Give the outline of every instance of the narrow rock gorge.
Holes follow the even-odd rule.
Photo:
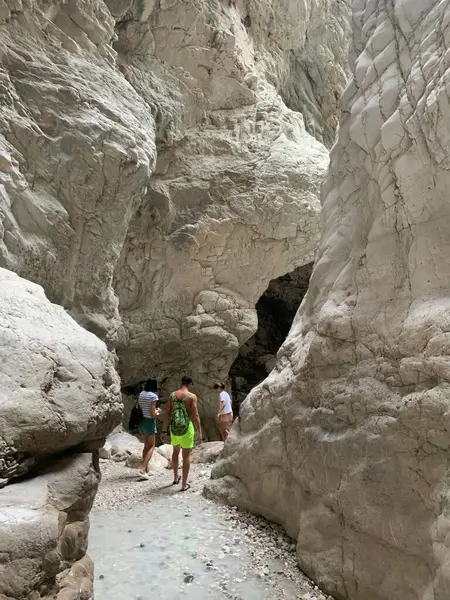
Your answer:
[[[92,596],[92,565],[86,554],[89,513],[99,481],[98,447],[121,420],[121,388],[131,388],[152,374],[164,383],[163,394],[187,371],[195,378],[204,430],[209,439],[217,435],[212,381],[226,378],[240,347],[257,331],[256,303],[272,280],[313,262],[319,239],[319,192],[339,117],[338,100],[345,86],[349,29],[348,1],[306,0],[193,0],[0,0],[0,471],[0,600],[83,599]]]
[[[78,322],[101,338],[118,354],[122,385],[133,385],[151,375],[167,381],[164,394],[185,371],[193,375],[203,401],[201,408],[207,436],[216,435],[212,382],[226,377],[240,346],[257,330],[255,304],[272,279],[312,261],[318,244],[318,193],[329,155],[323,143],[331,144],[338,118],[338,99],[345,83],[348,12],[346,2],[279,0],[275,2],[151,0],[0,0],[0,265],[42,286],[51,301],[65,307]]]
[[[207,493],[281,523],[297,542],[297,556],[302,569],[338,600],[445,600],[450,597],[449,528],[449,466],[450,422],[449,299],[450,205],[448,199],[449,171],[449,83],[450,3],[437,0],[353,0],[352,77],[342,99],[343,110],[338,139],[331,153],[331,163],[322,194],[322,233],[320,247],[308,291],[272,373],[245,399]]]

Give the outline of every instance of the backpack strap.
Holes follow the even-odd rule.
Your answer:
[[[177,398],[176,393],[177,392],[172,392],[171,397],[173,401],[184,401],[193,395],[189,392],[182,398]]]

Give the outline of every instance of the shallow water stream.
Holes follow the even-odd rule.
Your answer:
[[[257,577],[248,577],[247,573],[252,557],[244,547],[242,536],[229,530],[229,524],[218,519],[214,506],[202,500],[199,507],[197,497],[195,510],[190,509],[191,495],[178,493],[175,502],[168,503],[166,497],[161,496],[150,505],[133,507],[110,514],[103,514],[96,510],[92,513],[91,524],[90,553],[96,564],[95,593],[96,600],[155,599],[175,600],[180,598],[201,600],[223,598],[258,600],[269,597],[270,589]]]
[[[283,558],[284,551],[277,556],[277,539],[281,546],[287,542],[280,538],[269,538],[235,513],[227,513],[225,509],[205,499],[201,494],[200,480],[186,493],[179,492],[179,487],[171,486],[169,471],[160,481],[152,477],[152,482],[137,482],[132,471],[110,474],[102,484],[97,504],[91,514],[89,553],[95,563],[95,579],[94,588],[96,600],[275,600],[282,599],[325,600],[324,596],[299,573],[289,576],[287,571],[292,570],[292,558]],[[115,471],[121,467],[110,465]]]

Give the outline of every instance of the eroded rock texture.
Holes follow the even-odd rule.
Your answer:
[[[102,445],[106,436],[119,423],[121,416],[120,380],[114,368],[114,361],[103,342],[80,326],[59,306],[51,304],[40,287],[0,267],[0,489],[0,599],[57,598],[61,600],[90,597],[92,569],[86,555],[89,511],[98,485],[99,474],[92,458],[92,451]]]
[[[323,194],[323,236],[308,293],[278,358],[276,369],[245,401],[208,492],[280,522],[297,541],[297,553],[301,567],[339,600],[444,600],[450,597],[449,501],[450,391],[449,301],[450,205],[448,200],[450,108],[448,91],[450,28],[450,4],[436,0],[354,1],[353,78],[343,98],[344,110],[337,144],[332,151],[331,166]]]
[[[89,526],[88,515],[92,506],[100,477],[98,469],[92,464],[92,454],[77,454],[51,462],[31,479],[3,488],[0,493],[0,551],[2,558],[0,565],[0,600],[20,599],[71,600],[92,598],[93,563],[86,554]]]
[[[62,2],[1,0],[0,7],[0,264],[42,285],[51,300],[65,307],[77,320],[118,350],[123,383],[133,384],[149,376],[168,377],[167,387],[173,387],[184,370],[194,375],[203,399],[202,409],[207,431],[212,431],[215,405],[208,407],[206,391],[214,380],[225,377],[240,345],[256,330],[255,303],[272,279],[312,260],[318,240],[318,190],[328,155],[320,140],[330,143],[338,114],[336,99],[344,83],[347,3],[283,0],[272,2],[152,0],[73,0]]]

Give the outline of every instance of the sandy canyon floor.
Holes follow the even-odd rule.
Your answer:
[[[90,553],[96,564],[95,585],[95,600],[174,600],[178,599],[215,600],[274,600],[282,599],[330,600],[298,570],[294,545],[281,528],[255,516],[213,503],[202,496],[202,489],[211,472],[208,465],[193,465],[191,471],[191,490],[180,493],[180,486],[173,486],[171,470],[152,476],[149,481],[138,481],[134,471],[120,463],[101,461],[103,478],[91,516]]]

